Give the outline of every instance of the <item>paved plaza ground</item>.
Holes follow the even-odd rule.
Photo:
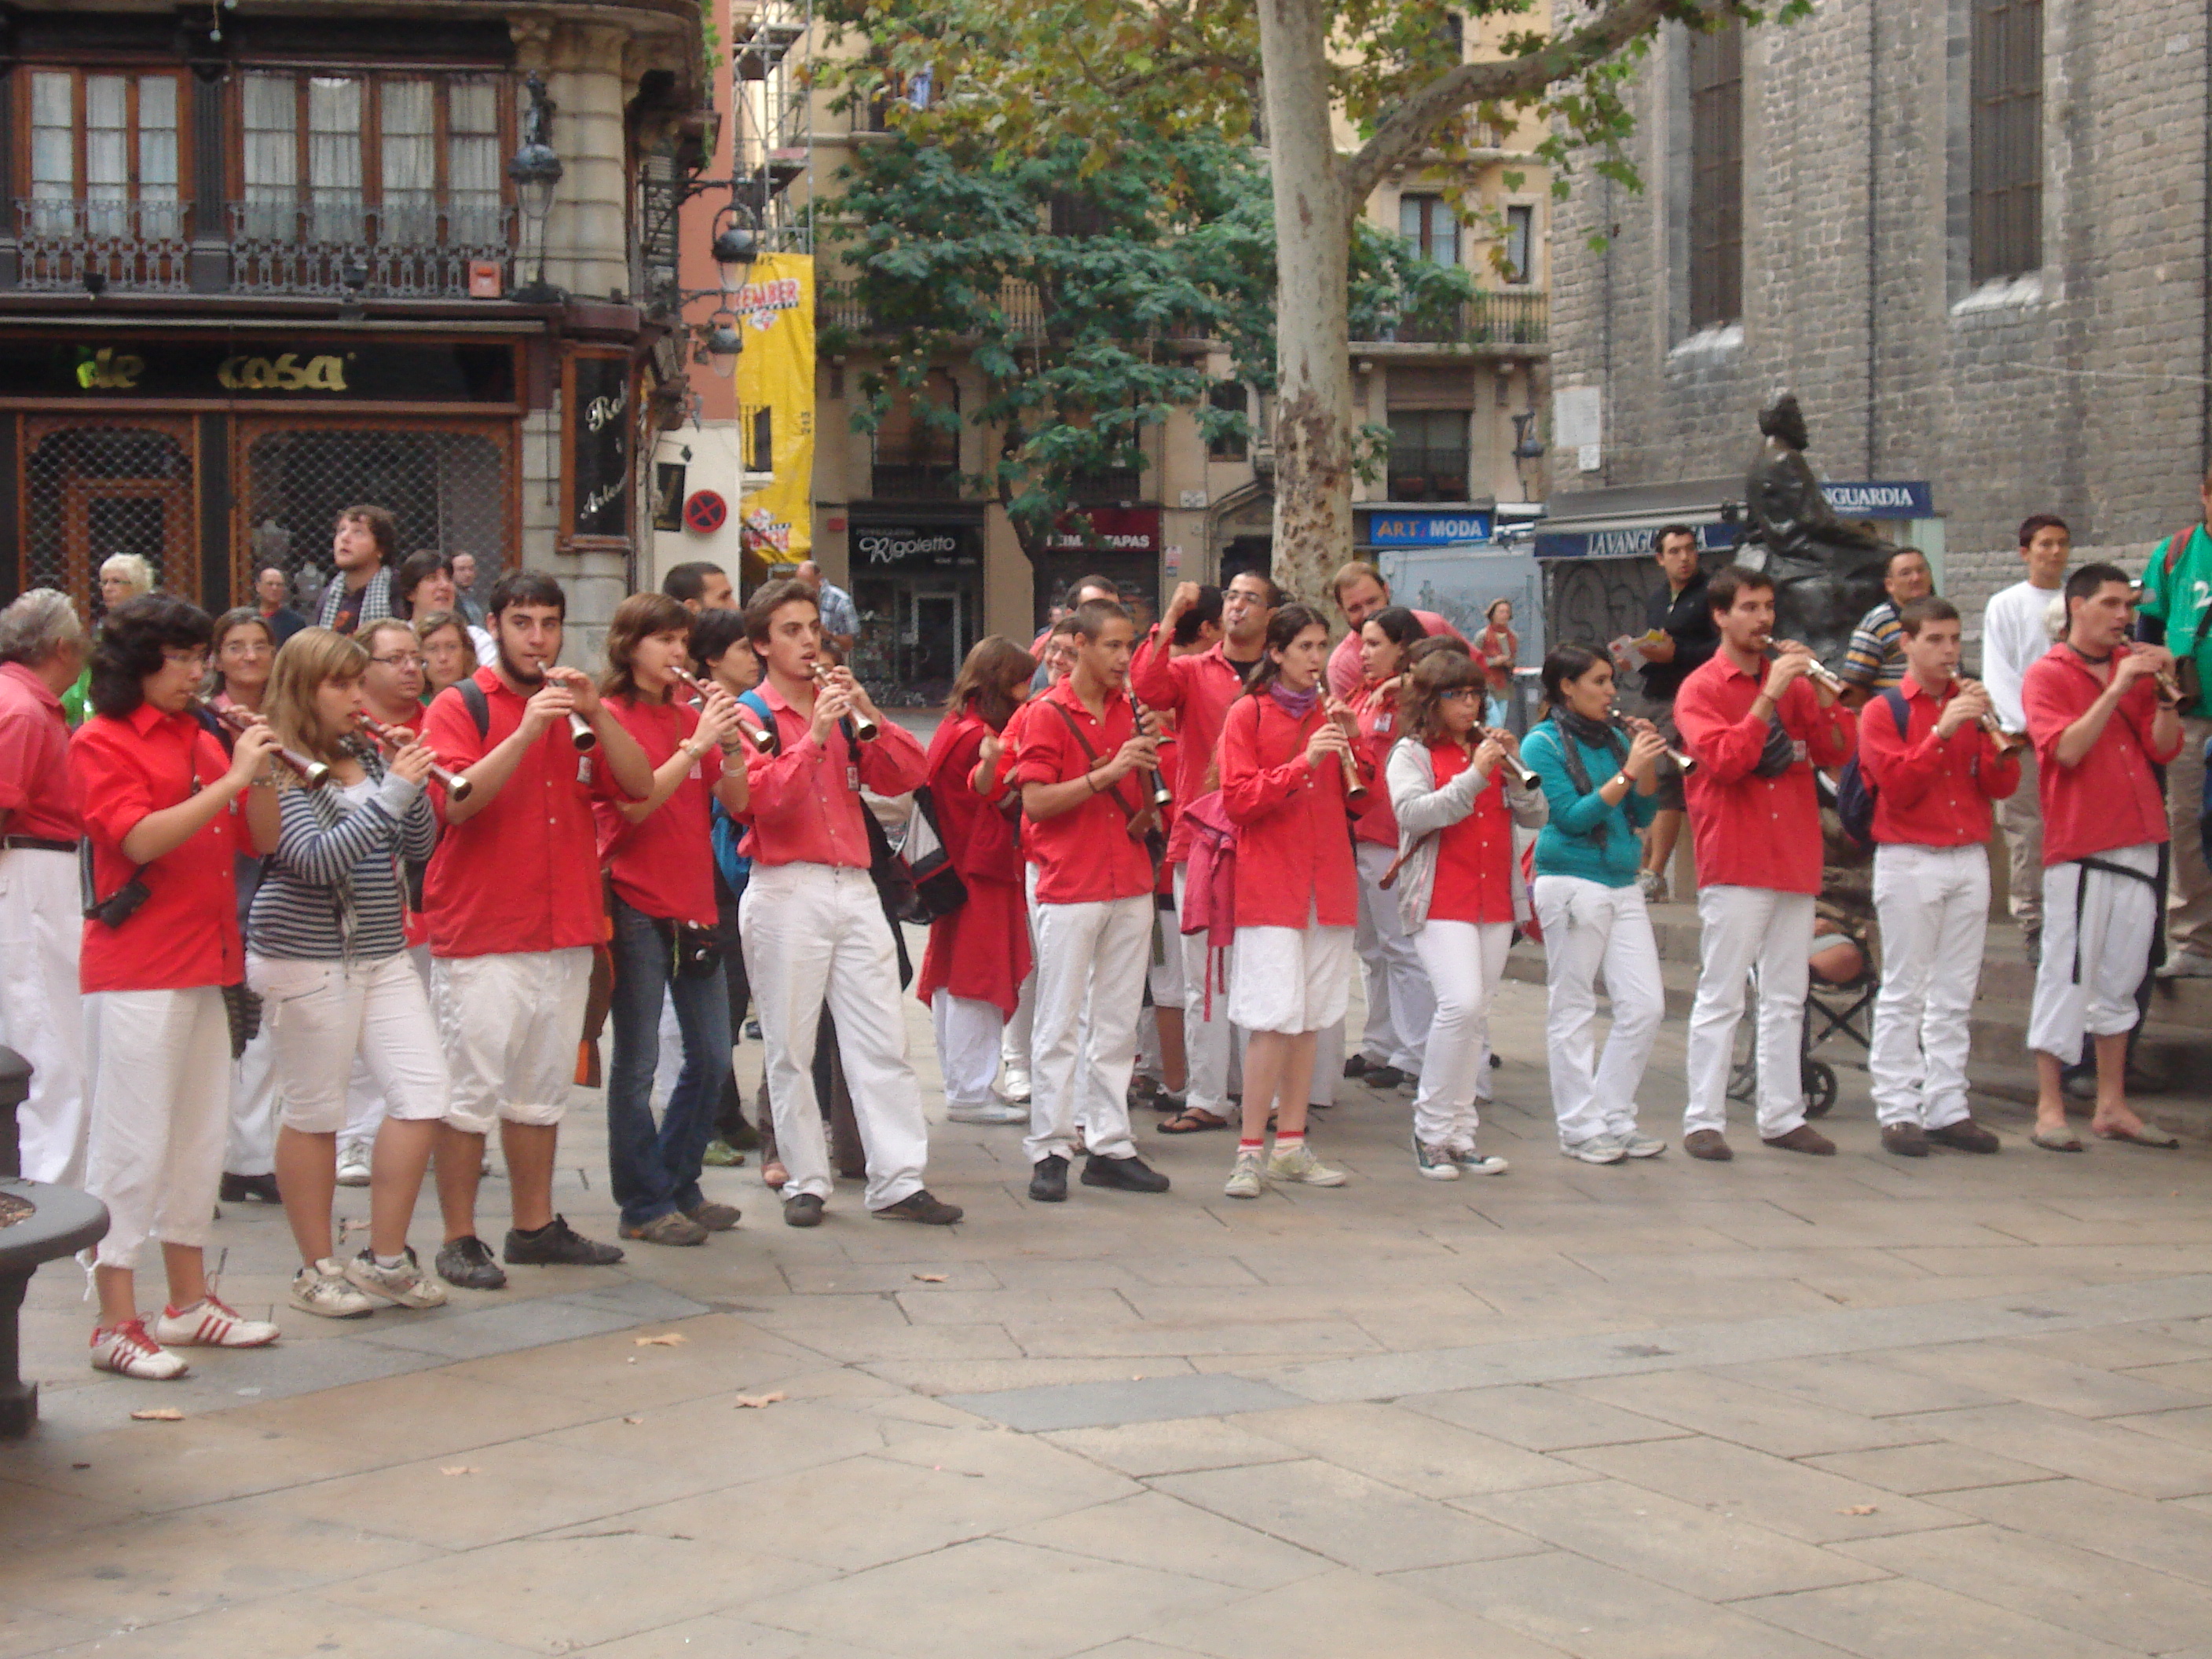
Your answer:
[[[318,1654],[447,1659],[546,1654],[747,1659],[1320,1659],[1364,1652],[1404,1659],[1923,1659],[1930,1655],[2212,1656],[2212,1158],[2104,1145],[2064,1158],[2029,1148],[2017,1107],[1993,1106],[2003,1155],[1898,1161],[1878,1151],[1862,1073],[1846,1070],[1833,1160],[1767,1152],[1741,1123],[1736,1162],[1587,1167],[1558,1157],[1545,1096],[1540,988],[1508,985],[1493,1029],[1505,1061],[1483,1145],[1513,1159],[1503,1178],[1424,1182],[1407,1155],[1407,1102],[1346,1083],[1316,1144],[1354,1176],[1346,1188],[1224,1200],[1228,1135],[1143,1140],[1176,1188],[1157,1198],[1076,1188],[1059,1209],[1030,1203],[1018,1129],[937,1126],[930,1184],[969,1216],[950,1232],[872,1221],[845,1184],[818,1231],[787,1231],[752,1169],[709,1172],[709,1194],[744,1206],[744,1226],[698,1250],[639,1247],[616,1269],[520,1269],[506,1293],[458,1293],[443,1311],[325,1324],[283,1307],[291,1249],[279,1214],[232,1206],[220,1228],[229,1298],[285,1324],[275,1350],[199,1356],[181,1385],[95,1377],[82,1359],[91,1312],[68,1265],[40,1274],[26,1317],[26,1370],[46,1383],[38,1434],[0,1450],[0,1654],[277,1659]],[[612,1237],[596,1096],[584,1097],[564,1138],[562,1206],[585,1231]],[[1655,1058],[1645,1127],[1679,1139],[1680,1022]],[[927,1021],[912,1006],[914,1050],[937,1101]],[[488,1237],[506,1226],[497,1182],[486,1183]]]

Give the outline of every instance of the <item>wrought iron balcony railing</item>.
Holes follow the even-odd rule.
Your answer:
[[[231,292],[253,295],[410,299],[469,297],[471,265],[486,261],[499,267],[504,292],[515,252],[516,213],[510,206],[434,201],[364,203],[358,196],[313,192],[304,196],[228,204],[222,230],[204,225],[189,203],[30,198],[16,203],[15,283],[22,289],[52,291],[95,287],[121,293]]]
[[[1548,296],[1542,292],[1482,291],[1441,317],[1401,319],[1376,331],[1374,343],[1426,343],[1474,346],[1538,346],[1548,343]]]
[[[1464,447],[1455,448],[1423,448],[1393,445],[1389,459],[1387,487],[1390,499],[1397,501],[1463,501],[1468,499],[1469,453]]]
[[[952,501],[961,498],[961,476],[957,466],[947,463],[911,464],[878,459],[872,467],[872,493],[877,500]]]

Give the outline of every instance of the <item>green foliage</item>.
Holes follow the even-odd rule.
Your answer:
[[[829,229],[842,270],[836,304],[866,322],[823,331],[823,350],[849,349],[862,330],[881,363],[860,375],[855,428],[872,431],[902,394],[922,424],[956,432],[963,418],[999,435],[997,453],[971,483],[1000,499],[1024,539],[1036,538],[1060,520],[1087,477],[1144,468],[1143,432],[1188,409],[1207,438],[1243,428],[1243,416],[1207,404],[1206,350],[1226,349],[1237,379],[1263,387],[1272,380],[1273,237],[1266,187],[1248,148],[1211,137],[1123,131],[1111,169],[1085,173],[1085,146],[1068,138],[1032,155],[996,155],[975,143],[924,143],[905,135],[863,148],[840,175],[836,218]],[[922,395],[929,371],[965,356],[985,377],[984,397],[959,414]]]

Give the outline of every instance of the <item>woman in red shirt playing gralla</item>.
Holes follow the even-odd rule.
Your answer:
[[[186,710],[207,670],[212,623],[203,611],[177,599],[149,595],[116,608],[105,621],[91,656],[89,700],[94,714],[74,736],[70,759],[100,901],[143,895],[136,908],[108,902],[86,921],[80,969],[86,1004],[90,1124],[86,1189],[107,1205],[112,1225],[97,1249],[94,1274],[100,1310],[90,1359],[94,1368],[157,1381],[185,1374],[171,1346],[263,1346],[278,1337],[275,1324],[243,1319],[216,1297],[204,1274],[204,1249],[216,1197],[227,1134],[229,1033],[221,988],[241,982],[244,968],[234,866],[239,854],[276,849],[279,814],[266,784],[274,738],[259,724],[241,733],[230,757]],[[136,1305],[135,1272],[146,1242],[160,1240],[170,1299],[150,1334]]]
[[[1368,781],[1368,769],[1352,744],[1352,711],[1327,695],[1321,683],[1328,650],[1328,628],[1318,612],[1293,604],[1276,610],[1267,627],[1263,659],[1224,720],[1218,758],[1224,809],[1239,828],[1236,874],[1236,966],[1228,1009],[1232,1023],[1247,1031],[1242,1135],[1226,1195],[1256,1199],[1266,1180],[1338,1187],[1346,1177],[1318,1162],[1306,1145],[1304,1130],[1317,1034],[1342,1019],[1347,1002],[1358,888],[1346,817]],[[1272,1109],[1279,1120],[1273,1157],[1262,1161],[1263,1135]]]

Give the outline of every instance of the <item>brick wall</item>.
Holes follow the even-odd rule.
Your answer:
[[[1634,156],[1647,185],[1639,196],[1580,171],[1553,228],[1555,382],[1605,390],[1604,469],[1593,475],[1558,469],[1553,510],[1570,511],[1574,488],[1674,482],[1739,471],[1757,447],[1756,410],[1780,387],[1796,391],[1807,411],[1815,469],[1831,478],[1927,478],[1945,521],[1950,589],[1975,620],[1985,594],[2015,579],[2014,526],[2027,512],[2057,511],[2072,525],[2079,557],[2097,550],[2138,565],[2151,540],[2197,517],[2196,483],[2206,457],[2206,9],[2168,0],[2094,9],[2086,0],[2046,0],[2043,269],[2015,284],[1973,291],[1965,281],[1966,0],[1898,7],[1854,0],[1790,27],[1753,30],[1746,45],[1744,317],[1738,327],[1692,337],[1685,325],[1686,153],[1683,39],[1671,27],[1638,72]]]

